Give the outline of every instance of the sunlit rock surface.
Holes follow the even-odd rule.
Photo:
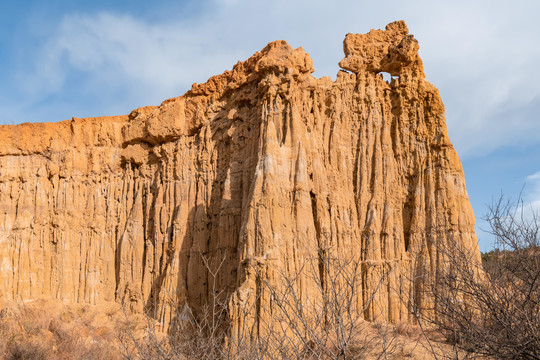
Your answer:
[[[69,303],[124,302],[134,311],[151,311],[159,321],[170,323],[176,304],[187,304],[197,310],[217,292],[229,303],[229,321],[240,324],[242,309],[257,300],[251,323],[271,315],[272,299],[258,277],[278,285],[283,276],[294,276],[305,263],[323,251],[348,260],[352,256],[363,263],[362,291],[358,293],[358,308],[367,305],[367,319],[411,320],[411,310],[425,302],[421,282],[415,280],[418,273],[437,274],[441,258],[436,242],[456,241],[479,254],[474,227],[474,217],[465,187],[462,165],[447,135],[443,106],[437,89],[425,79],[417,43],[402,21],[363,35],[347,35],[344,42],[345,55],[335,82],[328,78],[314,79],[312,61],[302,48],[293,49],[284,41],[273,42],[244,62],[202,84],[195,84],[185,95],[165,101],[161,106],[140,108],[125,116],[81,119],[43,124],[0,126],[0,299],[23,301],[45,297],[57,298]],[[317,294],[311,278],[297,283],[303,299]],[[391,81],[384,81],[381,71],[391,74]],[[215,282],[211,272],[219,268]]]

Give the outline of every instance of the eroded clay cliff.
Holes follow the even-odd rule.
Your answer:
[[[165,101],[161,106],[140,108],[125,116],[81,119],[45,124],[27,124],[0,127],[0,298],[18,300],[54,297],[69,303],[125,302],[135,311],[152,309],[160,321],[169,322],[173,311],[170,302],[200,308],[217,290],[228,299],[231,321],[238,321],[243,308],[259,300],[251,322],[270,312],[272,300],[258,277],[278,284],[282,275],[298,273],[305,259],[315,257],[322,251],[346,258],[356,254],[364,267],[362,291],[357,295],[360,308],[376,292],[366,312],[367,319],[382,316],[393,321],[409,320],[412,308],[423,302],[422,284],[415,282],[413,273],[436,274],[442,258],[435,243],[454,240],[478,253],[473,214],[467,195],[460,161],[448,138],[443,106],[437,89],[425,79],[417,43],[402,21],[363,35],[347,35],[344,42],[345,56],[335,82],[328,78],[314,79],[312,61],[302,48],[293,49],[284,41],[273,42],[244,62],[202,84],[195,84],[185,95]],[[308,298],[313,291],[308,280],[299,283],[299,292]],[[388,72],[393,78],[387,83],[380,73]],[[209,270],[219,268],[215,282]]]

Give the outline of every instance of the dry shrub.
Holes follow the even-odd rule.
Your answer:
[[[46,360],[51,358],[53,352],[49,344],[35,338],[31,339],[21,339],[17,340],[13,339],[7,345],[5,354],[5,358],[11,360],[26,360],[30,359],[34,360]]]
[[[363,359],[367,357],[374,359],[386,359],[403,357],[406,342],[414,345],[416,341],[401,335],[407,331],[403,325],[399,329],[385,322],[373,323],[365,321],[365,312],[378,289],[374,289],[371,299],[360,307],[357,296],[361,290],[362,278],[367,270],[358,259],[338,259],[321,252],[317,258],[307,260],[302,268],[294,276],[278,273],[277,283],[269,282],[260,267],[252,267],[261,285],[261,291],[270,296],[273,308],[271,316],[254,317],[255,311],[264,311],[257,307],[258,299],[252,299],[252,306],[245,306],[242,316],[247,319],[258,319],[256,323],[242,322],[244,328],[232,328],[229,324],[228,303],[219,292],[213,291],[214,297],[195,315],[188,306],[178,307],[176,317],[167,336],[161,338],[155,330],[152,317],[148,317],[149,325],[144,335],[138,335],[127,326],[123,335],[124,356],[129,359]],[[316,289],[308,301],[301,295],[299,282],[311,280]],[[220,269],[210,269],[208,259],[204,259],[212,279]],[[379,282],[383,284],[388,274],[383,274]]]
[[[408,322],[402,321],[394,325],[393,330],[394,332],[400,336],[401,336],[417,340],[422,336],[422,330],[421,330],[419,325]]]
[[[119,350],[115,343],[114,331],[106,332],[104,337],[91,324],[91,313],[86,317],[82,314],[75,314],[71,317],[69,313],[55,311],[53,305],[42,303],[36,303],[3,308],[0,323],[0,359],[51,359],[55,360],[82,359],[120,359],[121,355]]]
[[[383,358],[395,352],[396,338],[392,333],[387,323],[375,323],[374,331],[370,328],[371,324],[365,320],[367,311],[380,287],[384,284],[389,273],[383,273],[372,292],[365,297],[369,300],[360,304],[358,297],[364,290],[361,285],[368,269],[358,257],[345,258],[331,255],[329,251],[320,250],[317,258],[308,258],[296,274],[291,276],[280,272],[276,283],[271,283],[259,273],[259,278],[264,287],[270,294],[274,308],[271,315],[261,321],[258,325],[261,333],[267,341],[265,348],[271,356],[279,353],[279,358],[320,359],[359,359],[378,351]],[[309,296],[302,295],[301,283],[307,281],[314,287],[314,293]]]
[[[438,244],[440,250],[448,260],[448,265],[442,269],[432,286],[436,299],[434,311],[436,317],[424,320],[432,322],[445,334],[447,341],[470,354],[483,355],[501,359],[540,359],[540,218],[538,214],[525,211],[523,204],[516,206],[501,199],[491,207],[487,219],[491,226],[492,233],[497,239],[497,250],[483,256],[484,264],[456,243]]]

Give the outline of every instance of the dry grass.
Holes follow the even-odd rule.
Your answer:
[[[88,360],[97,359],[156,359],[187,359],[202,358],[193,352],[188,355],[170,349],[179,350],[178,344],[169,344],[168,339],[178,340],[156,330],[151,319],[136,315],[124,313],[119,305],[113,304],[97,307],[85,305],[64,305],[50,300],[22,305],[4,306],[0,313],[0,359],[66,359]],[[442,336],[432,330],[429,335],[435,350],[435,355],[420,326],[404,322],[396,324],[362,322],[358,324],[359,333],[355,342],[351,345],[348,358],[379,359],[424,359],[449,358],[446,355],[452,352],[452,347],[441,342]],[[250,359],[265,358],[257,349],[245,347],[236,355],[228,357],[232,359]],[[183,348],[192,348],[194,344],[183,343]],[[184,340],[191,338],[185,334]],[[205,339],[198,338],[198,342]]]
[[[60,360],[77,359],[121,359],[121,354],[117,345],[113,319],[107,320],[107,315],[101,315],[98,310],[87,305],[67,306],[54,302],[40,301],[23,305],[9,305],[4,307],[0,313],[0,359],[56,359]]]

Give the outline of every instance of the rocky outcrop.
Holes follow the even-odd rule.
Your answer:
[[[256,311],[250,315],[255,323],[272,309],[272,300],[260,280],[278,284],[281,276],[298,274],[304,262],[323,252],[345,259],[354,256],[362,264],[362,291],[358,293],[358,307],[366,307],[366,318],[384,317],[393,321],[409,320],[411,309],[426,301],[415,273],[436,275],[442,259],[436,243],[454,241],[479,254],[474,229],[474,216],[467,196],[461,164],[448,138],[443,106],[437,89],[425,79],[416,41],[402,21],[363,35],[347,35],[344,42],[345,55],[335,82],[328,78],[314,79],[312,61],[302,48],[293,49],[284,41],[273,42],[244,62],[202,84],[195,84],[185,95],[165,101],[161,106],[140,108],[125,116],[79,119],[50,124],[27,124],[0,127],[0,298],[22,300],[51,297],[70,303],[126,302],[135,311],[151,310],[160,321],[169,322],[175,309],[169,302],[199,308],[217,293],[229,302],[230,321],[238,322],[242,308],[257,301]],[[299,282],[299,294],[308,299],[314,291],[308,279]],[[384,81],[381,71],[391,74],[391,81]]]

